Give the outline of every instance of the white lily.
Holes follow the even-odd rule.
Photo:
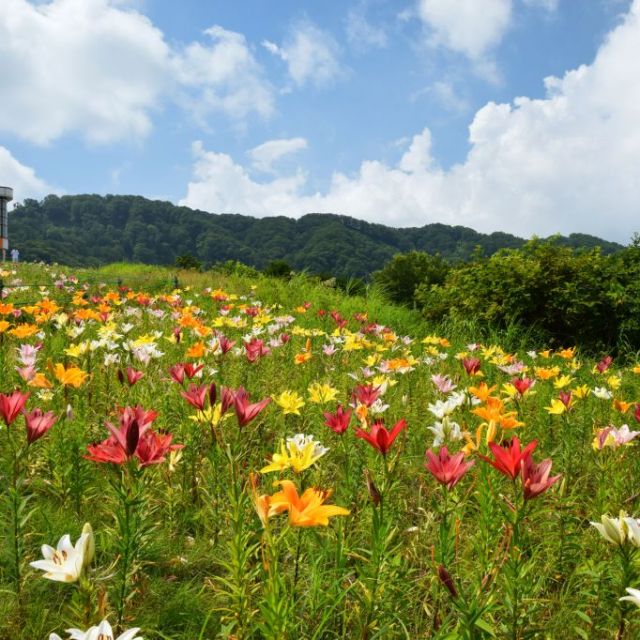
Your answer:
[[[94,551],[93,535],[90,526],[85,525],[82,534],[73,547],[69,534],[65,534],[59,541],[55,549],[47,544],[42,546],[42,554],[45,559],[31,562],[30,566],[45,572],[43,577],[54,581],[65,582],[75,582],[80,578],[83,569],[91,561]]]
[[[619,600],[624,601],[629,601],[636,605],[636,606],[640,607],[640,590],[632,588],[626,588],[626,590],[629,595],[621,597]]]
[[[596,528],[602,537],[613,544],[622,545],[629,540],[634,547],[640,547],[640,524],[638,520],[628,516],[623,511],[618,518],[614,518],[604,515],[601,518],[601,523],[591,522],[590,524]]]
[[[116,638],[114,638],[112,627],[107,620],[103,620],[98,626],[94,626],[86,631],[82,631],[74,628],[66,630],[70,635],[70,640],[145,640],[140,636],[136,635],[140,629],[134,628],[125,631]]]

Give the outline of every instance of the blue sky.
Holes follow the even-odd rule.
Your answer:
[[[364,0],[337,2],[274,0],[214,1],[210,0],[3,0],[0,16],[0,63],[6,71],[0,113],[0,181],[15,187],[18,200],[50,193],[125,193],[165,199],[213,212],[298,216],[311,211],[334,212],[398,226],[418,226],[431,222],[466,225],[486,232],[502,230],[525,236],[580,231],[624,242],[640,227],[635,221],[640,194],[640,140],[635,130],[640,112],[640,0]]]

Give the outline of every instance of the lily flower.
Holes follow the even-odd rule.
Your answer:
[[[467,357],[462,359],[462,364],[467,374],[471,376],[478,375],[482,375],[482,372],[480,371],[481,365],[481,361],[477,358],[473,358]]]
[[[640,590],[632,588],[626,588],[626,591],[629,595],[619,598],[620,601],[630,601],[638,607],[640,607]]]
[[[302,398],[297,392],[285,390],[273,398],[276,404],[282,408],[284,415],[291,414],[300,415],[300,409],[306,404]]]
[[[427,450],[425,454],[429,461],[425,463],[426,469],[430,472],[439,483],[445,486],[450,490],[459,482],[464,475],[475,463],[476,461],[464,462],[464,453],[460,452],[452,456],[450,455],[447,447],[443,446],[436,455],[432,450]]]
[[[354,402],[369,407],[377,400],[381,393],[380,388],[371,384],[367,385],[357,385],[354,389],[352,395]]]
[[[200,411],[204,410],[206,403],[208,397],[211,405],[215,404],[217,394],[215,384],[209,385],[197,385],[191,384],[187,391],[181,391],[180,394],[186,401]]]
[[[277,483],[282,487],[281,491],[271,496],[269,500],[271,513],[277,513],[288,512],[289,522],[292,526],[301,527],[328,526],[329,518],[339,515],[349,515],[349,510],[339,506],[324,504],[331,494],[331,490],[322,490],[309,487],[300,497],[293,482],[286,479]]]
[[[520,378],[516,377],[511,380],[511,385],[513,385],[521,397],[532,387],[535,381],[527,377]]]
[[[538,443],[537,440],[532,440],[522,451],[518,437],[514,437],[511,441],[507,441],[500,445],[492,442],[488,445],[494,457],[494,461],[481,454],[481,458],[490,464],[502,474],[515,480],[520,473],[524,458],[530,454],[536,447]]]
[[[282,471],[288,468],[292,468],[295,473],[300,473],[310,467],[321,457],[327,453],[328,449],[315,440],[312,436],[301,434],[297,434],[293,437],[287,438],[286,445],[281,442],[281,451],[273,455],[271,464],[268,465],[261,469],[261,473],[267,473],[275,471]]]
[[[126,367],[126,378],[127,382],[130,387],[134,386],[145,374],[141,371],[135,369],[131,367]]]
[[[524,492],[524,497],[526,501],[534,498],[543,493],[559,480],[562,475],[557,475],[549,478],[552,463],[551,459],[546,459],[537,465],[534,461],[529,453],[523,459],[521,466],[521,476]]]
[[[327,412],[323,413],[325,420],[325,425],[332,429],[336,434],[343,434],[348,429],[350,421],[353,412],[350,410],[345,411],[341,404],[339,405],[334,414]]]
[[[141,628],[133,628],[125,631],[116,638],[115,638],[113,630],[109,622],[105,619],[97,626],[93,626],[85,631],[75,628],[66,629],[70,636],[70,640],[144,640],[142,636],[137,635]]]
[[[46,434],[49,429],[53,426],[57,419],[54,413],[51,411],[43,413],[41,409],[37,408],[30,412],[25,412],[25,421],[27,432],[27,438],[28,444],[31,444]]]
[[[604,539],[613,544],[621,546],[630,541],[634,547],[640,547],[640,527],[638,521],[634,518],[627,516],[625,512],[621,511],[618,518],[613,518],[602,514],[600,523],[594,522],[589,523],[595,527]]]
[[[60,539],[55,549],[45,544],[41,548],[44,559],[29,563],[33,568],[45,571],[43,577],[54,581],[65,582],[75,582],[80,578],[83,568],[87,566],[93,557],[94,549],[93,534],[91,528],[85,527],[74,547],[71,543],[70,537],[67,533]]]
[[[30,394],[28,393],[22,393],[17,390],[10,394],[4,394],[0,393],[0,415],[7,427],[13,423],[23,408]]]
[[[394,426],[391,431],[387,431],[382,421],[375,422],[371,427],[370,433],[358,428],[356,432],[356,437],[362,438],[379,451],[385,457],[393,443],[402,430],[406,428],[407,424],[405,419],[401,419]]]
[[[249,396],[245,389],[241,385],[233,394],[234,402],[234,406],[238,423],[241,428],[257,417],[271,401],[271,398],[267,397],[258,402],[253,404],[249,402]],[[223,395],[223,407],[224,409],[225,399]]]

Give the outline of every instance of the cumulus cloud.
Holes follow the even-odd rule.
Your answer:
[[[29,198],[39,199],[48,194],[57,191],[56,189],[37,176],[33,168],[21,164],[11,153],[7,148],[0,146],[0,173],[2,186],[8,186],[13,188],[15,201],[19,201]]]
[[[287,65],[289,75],[297,86],[311,85],[318,87],[324,87],[331,84],[343,74],[339,61],[340,49],[334,37],[329,33],[322,30],[310,22],[306,21],[294,25],[289,36],[281,46],[267,40],[262,43],[266,50],[283,60]]]
[[[253,167],[260,171],[269,173],[273,172],[273,163],[283,157],[305,149],[308,147],[307,139],[300,137],[295,138],[270,140],[251,149],[248,153],[252,160]]]
[[[213,42],[193,43],[183,48],[173,47],[167,43],[162,32],[128,2],[120,0],[50,0],[36,4],[23,0],[3,0],[3,12],[0,18],[0,59],[3,70],[3,98],[0,102],[0,128],[37,144],[47,144],[68,133],[77,132],[93,144],[145,136],[152,127],[152,112],[177,93],[187,103],[200,103],[205,113],[216,110],[234,117],[243,117],[251,110],[267,116],[271,109],[271,89],[261,76],[259,68],[242,36],[215,26],[206,32]]]
[[[260,67],[252,53],[244,36],[214,25],[203,33],[213,41],[210,45],[195,42],[190,44],[180,53],[176,55],[173,60],[177,81],[186,87],[196,88],[200,90],[190,102],[193,108],[201,118],[211,111],[223,111],[235,118],[245,118],[252,110],[264,117],[270,116],[274,108],[273,90],[264,78]]]
[[[182,204],[215,212],[234,211],[261,216],[279,214],[298,216],[308,212],[334,212],[399,226],[410,226],[436,222],[465,225],[487,232],[502,230],[522,235],[585,232],[624,242],[638,229],[640,145],[640,77],[635,60],[640,59],[640,0],[635,0],[624,19],[606,38],[592,63],[567,72],[562,78],[552,77],[545,79],[546,95],[544,99],[517,98],[510,104],[488,103],[476,113],[469,128],[470,151],[463,162],[444,171],[431,155],[431,136],[428,128],[415,136],[395,167],[376,161],[364,161],[353,176],[335,172],[325,193],[306,193],[304,172],[263,182],[253,181],[246,170],[226,155],[208,151],[196,145],[194,173]]]

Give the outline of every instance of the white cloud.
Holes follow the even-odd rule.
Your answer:
[[[234,162],[227,154],[211,152],[204,149],[201,142],[194,142],[193,151],[196,161],[194,167],[194,181],[189,184],[187,198],[181,202],[192,207],[211,211],[245,213],[251,212],[257,215],[266,215],[288,209],[297,196],[306,179],[301,172],[294,176],[274,179],[270,182],[260,183],[253,181],[245,169]]]
[[[383,48],[387,46],[387,36],[386,32],[382,27],[373,25],[367,19],[361,6],[357,8],[353,8],[348,12],[346,20],[346,34],[349,42],[356,50],[363,51],[374,48]]]
[[[492,80],[498,78],[494,63],[490,57],[490,53],[500,42],[511,24],[512,0],[449,0],[418,0],[418,15],[427,28],[429,45],[442,46],[468,57],[475,65],[476,71]]]
[[[191,101],[192,107],[202,120],[211,111],[223,111],[235,118],[245,118],[252,110],[264,117],[270,116],[274,108],[273,92],[270,86],[264,79],[260,68],[251,51],[243,35],[214,25],[203,33],[213,39],[213,44],[209,46],[196,42],[189,44],[174,60],[177,81],[186,87],[197,88],[201,90]]]
[[[546,78],[547,96],[543,99],[518,98],[511,104],[489,103],[477,112],[469,129],[471,148],[465,161],[445,171],[438,167],[431,155],[431,139],[428,128],[416,136],[396,167],[376,161],[364,161],[355,175],[334,174],[326,193],[305,194],[305,175],[300,171],[295,175],[262,183],[252,180],[246,171],[229,157],[196,147],[196,165],[183,204],[211,211],[234,211],[256,215],[280,214],[298,216],[308,212],[334,212],[399,226],[423,225],[431,221],[466,225],[487,232],[502,230],[522,235],[585,232],[624,242],[640,227],[638,215],[640,150],[640,77],[636,62],[640,57],[640,0],[635,0],[623,22],[609,34],[592,63],[567,72],[563,78]]]
[[[469,102],[457,92],[452,82],[445,80],[441,80],[435,82],[420,93],[432,94],[444,109],[458,114],[463,113],[469,109]]]
[[[267,40],[263,41],[263,46],[271,53],[282,59],[287,65],[289,75],[297,86],[302,86],[310,84],[320,88],[331,84],[343,74],[339,61],[340,49],[336,41],[332,35],[309,22],[305,21],[294,26],[289,36],[281,46]]]
[[[270,140],[251,149],[248,153],[252,160],[253,167],[260,171],[269,173],[273,172],[273,163],[284,156],[292,154],[307,148],[308,144],[306,139],[301,137]]]
[[[33,168],[21,164],[11,153],[7,148],[0,146],[0,181],[2,185],[13,188],[14,192],[14,197],[16,201],[21,201],[27,198],[32,198],[39,199],[50,193],[59,191],[37,176]]]
[[[243,117],[251,110],[267,116],[271,108],[270,86],[262,81],[258,67],[241,35],[214,27],[206,33],[215,40],[212,44],[193,43],[182,49],[170,47],[160,30],[123,0],[54,0],[33,4],[25,0],[3,0],[3,11],[0,20],[0,61],[3,71],[2,99],[0,103],[0,129],[38,144],[47,144],[66,134],[76,131],[93,144],[142,137],[152,128],[152,112],[177,94],[189,105],[199,101],[205,114],[216,109],[234,117]]]

